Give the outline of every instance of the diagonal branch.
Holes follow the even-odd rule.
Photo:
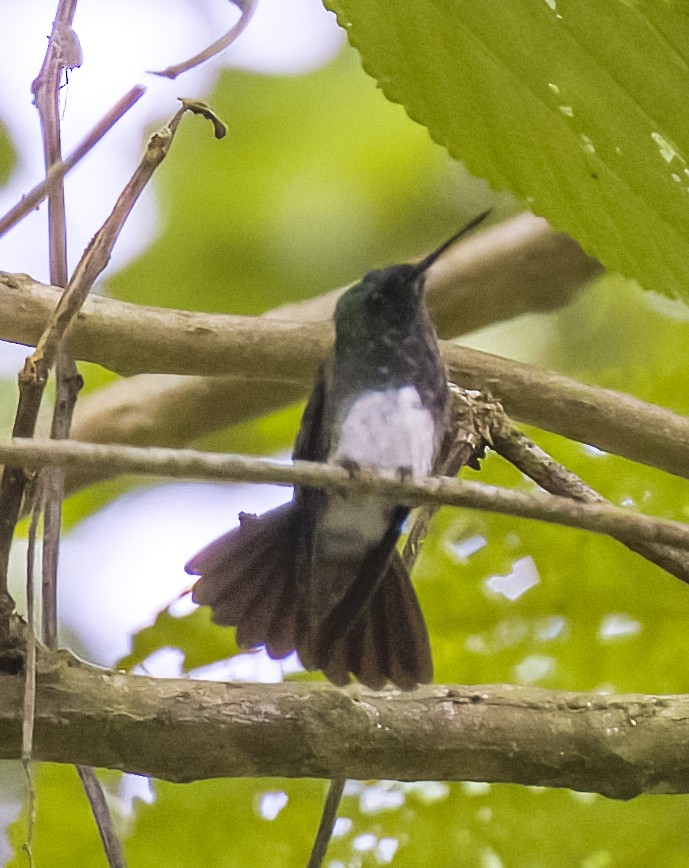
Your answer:
[[[48,171],[46,178],[38,184],[28,193],[0,219],[0,236],[2,236],[39,205],[47,195],[51,185],[63,178],[100,140],[141,97],[145,92],[145,88],[137,85],[129,90],[107,113],[94,127],[72,152],[63,160],[53,164]]]
[[[208,107],[184,102],[182,106],[167,126],[151,137],[142,160],[116,202],[112,212],[89,244],[41,334],[33,354],[28,358],[20,375],[20,397],[12,436],[29,437],[33,435],[44,388],[64,337],[76,318],[92,286],[109,261],[112,250],[127,217],[157,167],[167,155],[178,126],[185,112],[208,114]],[[8,617],[13,608],[13,602],[7,590],[7,573],[10,546],[27,482],[23,469],[5,467],[0,482],[0,638],[7,637]]]
[[[35,756],[44,760],[118,769],[180,782],[218,777],[296,777],[507,782],[598,792],[611,798],[628,799],[643,793],[689,793],[689,696],[607,695],[553,691],[505,685],[429,686],[407,693],[293,683],[254,685],[151,678],[104,671],[83,665],[65,653],[39,656]],[[21,750],[22,677],[0,673],[0,758],[18,758]]]

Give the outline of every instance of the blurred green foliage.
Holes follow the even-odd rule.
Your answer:
[[[144,663],[150,655],[162,647],[168,647],[181,650],[184,655],[183,670],[187,671],[226,658],[238,652],[232,631],[219,627],[210,621],[210,609],[206,607],[198,607],[193,612],[177,617],[167,609],[160,612],[152,625],[141,630],[134,636],[130,653],[118,662],[118,668],[131,669]]]
[[[16,161],[16,157],[12,143],[5,130],[3,125],[0,123],[0,184],[6,183],[14,166]]]
[[[397,261],[426,250],[482,210],[491,199],[487,186],[450,162],[444,150],[432,144],[425,129],[409,122],[401,108],[385,101],[359,69],[356,56],[349,51],[325,67],[305,76],[266,77],[237,72],[225,72],[209,102],[230,128],[223,142],[214,141],[205,124],[191,120],[181,126],[177,141],[157,180],[163,221],[162,234],[134,264],[108,279],[109,292],[124,300],[181,308],[251,314],[349,283],[374,266]],[[515,207],[507,197],[500,198],[500,214]]]
[[[163,218],[161,234],[145,255],[107,282],[111,293],[134,302],[249,314],[347,283],[371,267],[421,253],[492,201],[501,217],[515,206],[457,167],[400,108],[382,99],[351,50],[318,73],[280,78],[225,72],[209,102],[231,127],[227,139],[218,144],[201,123],[186,122],[157,180]],[[463,127],[453,146],[477,171],[535,201],[559,228],[567,228],[605,259],[668,293],[686,293],[684,201],[651,139],[614,158],[606,145],[620,140],[615,94],[626,111],[633,87],[628,74],[649,62],[632,21],[655,21],[670,46],[675,21],[679,58],[686,49],[682,11],[673,2],[599,4],[535,0],[486,4],[453,3],[377,4],[378,21],[361,18],[375,4],[341,0],[336,7],[351,17],[369,69],[375,72],[411,26],[405,14],[428,16],[406,47],[404,68],[394,80],[403,98],[417,75],[425,87],[439,82],[439,102],[427,100],[428,119],[440,139],[449,81],[452,99],[468,100],[452,119]],[[437,681],[527,683],[550,688],[655,692],[689,692],[689,589],[609,539],[518,519],[446,509],[439,512],[414,574],[431,633]],[[351,785],[328,857],[340,866],[425,865],[506,868],[681,866],[689,864],[688,797],[643,797],[626,804],[593,796],[513,786],[367,784]],[[153,805],[134,799],[130,813],[123,807],[120,775],[105,776],[132,868],[191,865],[294,868],[305,864],[326,791],[323,781],[222,780],[183,785],[155,782]],[[615,275],[601,279],[562,313],[530,317],[490,330],[493,352],[503,343],[533,361],[535,332],[540,364],[689,413],[689,316],[678,308]],[[538,442],[612,501],[661,516],[687,519],[689,482],[539,432],[530,432]],[[44,764],[37,772],[36,865],[105,865],[88,807],[73,770]],[[233,632],[210,625],[206,609],[179,618],[166,611],[134,638],[125,666],[140,664],[161,647],[181,648],[188,671],[235,651]],[[301,408],[293,407],[205,439],[202,447],[269,454],[291,445]],[[637,83],[642,100],[629,136],[653,118],[641,111],[651,97],[678,154],[687,132],[683,64],[670,88],[663,63]],[[117,480],[85,490],[68,501],[65,521],[76,523],[132,483]],[[491,455],[471,478],[528,489],[531,484],[497,456]],[[15,385],[0,382],[0,424],[7,430],[14,411]],[[516,571],[532,585],[509,598],[494,579]],[[89,390],[103,386],[112,376],[91,365],[84,369]],[[12,844],[20,848],[26,833],[26,813],[11,828]],[[630,205],[632,167],[645,194]],[[399,24],[380,38],[379,28],[393,12]],[[581,133],[592,136],[597,154],[580,149]],[[621,14],[619,34],[606,27],[615,8]],[[601,53],[591,60],[597,32]],[[560,83],[559,99],[547,82]],[[26,864],[19,851],[11,865]]]

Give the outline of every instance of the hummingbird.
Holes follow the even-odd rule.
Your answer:
[[[237,644],[245,648],[264,646],[271,657],[279,660],[295,650],[307,670],[321,670],[336,686],[350,682],[350,674],[374,690],[390,682],[407,691],[432,680],[433,669],[427,628],[408,572],[396,548],[409,507],[396,503],[392,497],[351,491],[331,492],[296,485],[291,502],[258,516],[240,512],[238,526],[211,543],[188,562],[186,571],[199,577],[192,590],[194,602],[211,607],[214,623],[236,627]],[[446,371],[424,295],[425,272],[450,245],[486,218],[484,212],[417,264],[399,264],[368,273],[339,298],[334,315],[335,341],[331,356],[321,365],[304,411],[292,458],[344,466],[354,473],[361,470],[405,480],[427,477],[435,471],[448,428],[450,400]]]

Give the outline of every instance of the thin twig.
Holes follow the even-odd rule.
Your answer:
[[[44,388],[65,334],[77,316],[93,284],[108,263],[113,247],[132,208],[157,167],[168,153],[176,131],[185,112],[206,113],[208,108],[184,103],[167,126],[151,137],[141,162],[118,199],[111,213],[86,249],[38,342],[35,352],[28,358],[20,375],[20,398],[12,435],[18,437],[29,437],[33,435]],[[9,632],[8,623],[14,604],[7,590],[7,571],[10,547],[26,484],[23,470],[5,467],[0,484],[0,641],[4,632]]]
[[[77,37],[71,27],[76,8],[76,0],[59,0],[56,16],[41,70],[32,87],[41,125],[45,168],[48,184],[49,261],[51,283],[63,288],[67,282],[66,225],[63,179],[49,176],[51,167],[61,162],[61,143],[59,113],[59,81],[63,68],[73,68],[81,64],[81,53]],[[27,557],[27,605],[28,629],[22,738],[22,761],[29,787],[28,811],[29,815],[27,838],[24,847],[30,865],[33,864],[31,846],[35,817],[35,794],[31,774],[36,694],[36,642],[34,608],[34,572],[36,533],[42,498],[39,494],[33,513],[29,534],[29,545]],[[56,559],[59,540],[55,539],[51,547]]]
[[[454,384],[449,385],[454,398],[452,406],[452,416],[449,432],[436,471],[439,476],[455,477],[465,465],[475,467],[479,456],[481,457],[488,443],[479,421],[480,417],[474,413],[474,404],[470,401],[458,400],[458,396],[466,396],[466,392],[460,389]],[[426,537],[431,520],[438,508],[438,504],[424,504],[419,509],[404,544],[401,556],[410,572]]]
[[[246,28],[257,7],[258,0],[229,0],[241,10],[240,18],[235,25],[221,37],[201,52],[182,62],[170,66],[161,71],[151,71],[152,74],[173,79],[217,55],[231,45]]]
[[[66,234],[66,219],[63,177],[50,179],[50,169],[62,161],[59,108],[59,84],[62,70],[80,65],[82,59],[79,41],[71,26],[76,8],[76,0],[59,0],[56,16],[42,68],[32,87],[40,118],[43,137],[46,174],[49,179],[48,197],[48,216],[51,283],[61,287],[67,286],[68,272]],[[42,568],[42,598],[43,639],[49,649],[56,650],[58,641],[57,617],[57,573],[62,513],[62,496],[65,472],[59,468],[44,468],[43,495],[45,513]],[[57,399],[54,410],[51,437],[58,440],[68,437],[75,403],[82,381],[74,361],[62,349],[62,336],[55,341]],[[92,769],[78,766],[78,772],[100,833],[106,858],[111,868],[124,868],[123,853],[103,791]],[[30,722],[25,729],[32,731],[35,712],[35,632],[32,624],[29,631],[27,662],[27,696],[31,695]],[[31,748],[23,754],[28,776]],[[32,587],[32,574],[28,582]],[[31,692],[28,685],[31,678]]]
[[[45,520],[43,552],[42,613],[43,641],[48,648],[55,649],[58,643],[57,622],[57,575],[58,557],[62,520],[62,504],[64,488],[64,470],[57,468],[44,468],[43,473],[44,510]],[[83,385],[83,380],[73,361],[61,352],[57,361],[56,395],[51,432],[51,439],[62,440],[68,438],[73,414],[78,394]]]
[[[32,514],[28,537],[26,581],[26,599],[28,630],[26,643],[25,684],[23,702],[21,759],[28,790],[27,806],[28,820],[26,838],[22,848],[27,857],[30,868],[33,864],[32,845],[36,814],[36,797],[31,768],[36,708],[36,664],[37,654],[35,626],[35,558],[37,531],[40,515],[40,504],[41,498],[39,493],[36,498],[36,506]]]
[[[78,163],[143,95],[146,91],[143,86],[137,85],[128,91],[103,117],[65,159],[52,165],[47,174],[46,178],[21,198],[21,200],[0,218],[0,238],[39,205],[47,195],[52,184],[61,179]]]
[[[321,868],[333,831],[339,806],[346,782],[346,778],[333,778],[330,782],[318,829],[306,868]]]
[[[610,503],[606,499],[572,472],[557,462],[539,446],[513,425],[500,406],[493,403],[490,412],[490,437],[492,448],[513,464],[547,492],[587,503]],[[689,584],[689,552],[669,546],[623,538],[619,541],[628,548],[683,581]]]
[[[92,767],[81,765],[75,765],[83,787],[87,795],[108,861],[109,868],[126,868],[126,862],[122,845],[115,831],[109,807],[106,800],[105,795]]]
[[[608,504],[579,502],[555,495],[517,491],[498,486],[441,477],[402,482],[398,480],[366,473],[354,475],[341,468],[315,462],[297,461],[290,465],[267,459],[238,455],[202,452],[185,449],[143,448],[64,441],[16,439],[9,444],[0,444],[0,463],[34,469],[49,464],[67,469],[85,468],[103,472],[109,468],[112,472],[175,478],[193,478],[308,486],[332,490],[352,490],[391,496],[399,503],[412,506],[427,502],[507,514],[624,538],[671,545],[689,549],[689,525],[676,521],[654,518]]]
[[[43,143],[45,169],[47,178],[52,167],[62,161],[59,103],[60,81],[63,69],[71,69],[81,65],[82,56],[78,38],[72,27],[77,0],[59,0],[52,31],[41,69],[32,86],[35,105],[39,114]],[[61,519],[61,497],[63,470],[48,467],[45,472],[47,476],[43,488],[45,514],[42,568],[42,589],[43,641],[51,649],[57,648],[57,567]],[[48,221],[50,278],[52,284],[63,288],[67,285],[68,273],[64,182],[62,178],[51,178],[48,189]],[[59,348],[57,352],[56,378],[58,394],[65,392],[65,381],[78,375],[74,361]],[[58,400],[54,412],[52,437],[56,436],[55,429],[63,429],[63,437],[68,435],[71,411],[66,425],[60,418],[65,408],[65,402]]]

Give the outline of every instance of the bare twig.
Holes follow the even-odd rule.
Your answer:
[[[59,118],[59,87],[62,70],[80,66],[82,61],[78,38],[71,28],[78,0],[58,0],[58,6],[42,67],[32,86],[34,101],[39,114],[43,139],[45,170],[47,175],[53,166],[61,162],[61,138]],[[50,178],[48,186],[49,253],[51,282],[61,288],[67,285],[66,233],[64,190],[62,178]]]
[[[329,786],[318,829],[306,868],[321,868],[333,831],[339,806],[346,782],[346,778],[338,777],[331,780]]]
[[[4,215],[0,219],[0,238],[31,211],[35,209],[46,196],[51,185],[64,177],[100,140],[141,97],[145,92],[145,88],[137,85],[130,90],[116,103],[79,144],[64,160],[52,165],[43,181],[38,184]]]
[[[0,444],[0,460],[8,465],[36,468],[49,464],[67,469],[85,467],[101,471],[111,468],[112,472],[176,478],[194,478],[307,486],[332,490],[353,490],[391,496],[395,502],[412,506],[428,502],[500,513],[578,528],[622,538],[689,548],[689,524],[642,515],[608,504],[579,502],[555,495],[515,491],[497,486],[440,477],[408,482],[366,474],[354,475],[341,468],[314,462],[297,461],[290,465],[267,459],[180,449],[142,448],[63,441],[14,439],[11,444]]]
[[[482,456],[488,443],[480,418],[474,411],[474,403],[466,399],[467,393],[455,385],[449,384],[454,397],[450,430],[439,463],[437,473],[442,476],[455,477],[464,466],[476,466],[477,459]],[[427,534],[431,520],[439,505],[426,503],[419,508],[404,544],[402,555],[405,564],[410,572]]]
[[[170,66],[161,71],[151,71],[152,74],[173,79],[217,55],[231,45],[246,28],[257,7],[258,0],[229,0],[240,9],[241,15],[236,24],[220,38],[201,52],[182,62]]]
[[[78,314],[94,282],[107,264],[120,231],[139,196],[157,167],[167,155],[181,118],[187,110],[198,111],[193,105],[183,105],[167,126],[151,137],[141,162],[118,199],[111,213],[86,249],[38,342],[35,352],[28,358],[20,375],[20,398],[12,436],[30,437],[33,433],[44,388],[65,334]],[[8,629],[9,616],[13,608],[13,602],[7,590],[7,568],[11,542],[25,487],[25,476],[20,468],[5,468],[0,483],[0,634]]]
[[[42,127],[46,173],[48,181],[50,275],[52,284],[62,287],[67,285],[68,270],[66,240],[66,220],[63,176],[50,178],[50,169],[62,162],[59,109],[59,84],[62,70],[79,66],[82,61],[79,41],[71,26],[76,7],[76,0],[59,0],[56,16],[42,68],[32,87]],[[42,568],[42,598],[43,639],[49,649],[57,649],[57,573],[62,515],[62,498],[65,472],[59,468],[45,468],[42,488],[45,513]],[[56,359],[56,399],[51,435],[55,439],[63,439],[69,436],[73,411],[82,381],[73,359],[61,347],[63,336],[55,326],[57,335],[54,351]],[[78,772],[100,833],[106,857],[111,868],[123,868],[124,861],[122,849],[114,829],[113,821],[101,787],[92,769],[78,766]],[[31,718],[25,729],[32,734],[35,711],[35,673],[36,643],[34,627],[32,623],[29,629],[27,662],[26,714]],[[22,753],[29,779],[30,775],[31,742]],[[33,588],[32,557],[28,585]],[[46,374],[50,367],[50,355],[47,353]],[[61,297],[61,302],[70,294],[68,289]],[[33,808],[31,797],[29,809],[31,815]],[[30,816],[29,829],[34,827]]]
[[[77,0],[59,0],[55,19],[42,67],[32,87],[41,125],[46,176],[49,180],[48,189],[49,260],[51,282],[56,286],[65,287],[68,279],[65,202],[63,178],[50,178],[50,170],[62,161],[59,107],[59,86],[63,69],[71,69],[81,65],[82,56],[78,38],[72,27]],[[43,576],[42,587],[43,640],[49,648],[57,648],[57,567],[60,533],[63,471],[48,467],[43,488],[45,503],[45,515],[42,569]],[[64,393],[66,381],[73,381],[79,376],[74,361],[57,347],[57,394]],[[68,436],[73,404],[58,400],[54,412],[52,437]]]
[[[557,462],[547,453],[513,425],[500,406],[493,402],[489,409],[486,420],[492,447],[547,492],[587,503],[609,503],[606,499],[572,472]],[[624,538],[620,540],[626,547],[670,573],[685,583],[689,583],[689,551]]]
[[[115,831],[109,807],[107,803],[103,789],[92,767],[83,765],[77,763],[76,768],[83,787],[87,795],[108,862],[109,868],[127,868],[122,845]]]
[[[26,838],[22,848],[26,855],[30,866],[33,865],[32,846],[36,813],[36,805],[35,790],[31,768],[35,720],[36,700],[36,674],[37,652],[35,625],[35,556],[37,532],[40,514],[40,496],[36,496],[36,507],[32,515],[28,537],[26,581],[26,602],[28,627],[26,643],[25,682],[23,701],[21,759],[28,789],[27,808],[28,820]]]
[[[58,640],[57,625],[57,574],[59,543],[62,520],[62,511],[61,507],[64,489],[64,471],[57,468],[44,468],[42,482],[44,501],[45,524],[43,552],[42,612],[43,640],[48,648],[56,649]],[[72,360],[60,352],[57,362],[56,396],[51,431],[51,439],[65,439],[69,437],[72,417],[78,394],[83,385],[83,380]]]

